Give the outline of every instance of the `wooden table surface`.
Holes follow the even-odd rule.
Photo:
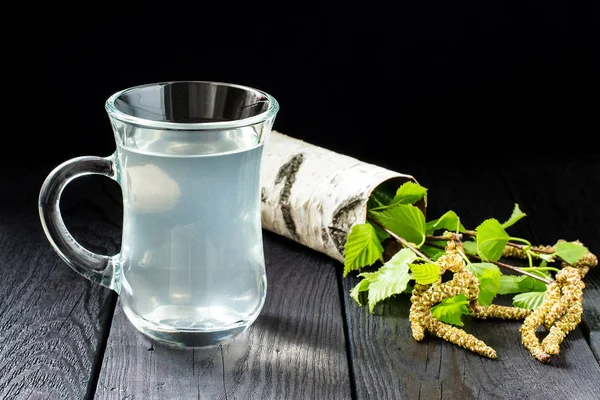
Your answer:
[[[591,271],[585,279],[583,323],[566,338],[559,355],[546,365],[534,360],[520,342],[519,322],[468,320],[464,328],[495,348],[499,358],[491,361],[429,335],[422,343],[412,339],[408,317],[409,297],[403,296],[387,301],[375,316],[365,307],[358,307],[348,295],[357,277],[342,278],[340,263],[269,232],[263,232],[269,292],[264,308],[252,327],[228,344],[208,349],[175,349],[158,344],[139,334],[125,318],[116,294],[77,275],[58,257],[44,236],[37,213],[37,193],[50,167],[13,166],[4,169],[0,196],[0,399],[477,399],[600,399],[600,268]],[[429,191],[428,217],[435,217],[452,208],[469,228],[488,217],[507,218],[515,202],[530,215],[510,231],[535,243],[550,244],[560,238],[581,240],[596,254],[600,253],[600,157],[534,157],[526,161],[498,158],[492,163],[403,160],[364,160],[414,175]],[[114,254],[119,251],[122,213],[119,186],[101,177],[85,177],[68,185],[61,203],[66,224],[77,239],[93,251]]]

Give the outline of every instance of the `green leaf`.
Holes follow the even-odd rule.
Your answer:
[[[407,287],[408,282],[412,278],[409,271],[409,264],[416,260],[417,256],[412,250],[405,248],[398,252],[376,272],[370,273],[362,273],[358,276],[363,277],[369,281],[368,292],[368,298],[369,310],[372,313],[376,304],[381,301],[388,298],[393,295],[402,293]]]
[[[523,292],[529,292],[538,291],[545,292],[547,288],[547,284],[541,281],[523,275],[523,280],[521,281],[520,286]],[[536,275],[551,281],[555,279],[553,279],[551,274],[547,271],[530,270],[529,272],[534,275]],[[545,268],[546,264],[543,260],[540,266]]]
[[[543,302],[545,292],[527,292],[523,293],[513,296],[513,306],[523,308],[530,309],[534,309],[540,306]]]
[[[532,270],[527,271],[533,274],[549,280],[554,280],[551,275],[548,271]],[[539,267],[544,268],[542,267],[547,267],[547,263],[544,261],[542,261]],[[537,282],[544,283],[542,282],[536,280]]]
[[[477,255],[477,243],[474,241],[469,241],[471,240],[462,242],[463,247],[466,253],[472,255]]]
[[[432,263],[426,263],[422,264],[410,264],[410,269],[416,282],[420,284],[425,285],[430,284],[436,282],[440,279],[440,266],[436,264]]]
[[[489,263],[471,263],[466,265],[466,269],[470,271],[478,278],[480,293],[478,299],[479,304],[484,305],[490,305],[495,297],[498,293],[500,288],[500,281],[502,274],[498,267],[496,265]]]
[[[412,205],[406,205],[400,204],[382,211],[370,211],[370,215],[377,221],[388,229],[409,242],[413,243],[420,247],[423,243],[425,239],[425,233],[426,229],[425,218],[422,211],[418,208]]]
[[[432,260],[437,261],[441,256],[445,254],[444,250],[433,247],[426,245],[422,245],[419,250]]]
[[[500,294],[506,294],[521,293],[525,291],[521,289],[520,285],[523,279],[528,277],[521,275],[522,276],[512,275],[505,275],[503,274],[500,278],[500,284],[498,292]]]
[[[358,224],[353,226],[351,231],[348,236],[345,246],[344,277],[351,271],[366,266],[371,265],[380,258],[384,250],[377,235],[375,230],[372,225],[368,223]]]
[[[460,222],[458,215],[453,211],[448,211],[439,218],[431,221],[427,222],[426,227],[426,232],[429,236],[438,230],[445,230],[453,232],[459,231],[460,232],[464,232],[465,230],[464,226]]]
[[[539,291],[543,292],[547,290],[547,285],[540,281],[527,276],[521,275],[502,275],[500,278],[500,286],[497,294],[511,294],[518,293]]]
[[[376,232],[378,239],[379,237],[380,242],[383,242],[385,239],[390,238],[390,235],[385,231],[383,229],[376,225],[372,225]]]
[[[587,252],[589,250],[585,247],[574,243],[564,242],[560,242],[556,244],[556,250],[555,255],[557,256],[569,264],[573,264],[580,260]]]
[[[363,292],[368,290],[370,282],[367,278],[363,278],[350,292],[350,296],[361,306],[363,305],[360,299],[360,294]]]
[[[510,237],[505,231],[501,224],[495,219],[491,218],[486,220],[476,228],[477,234],[476,238],[477,240],[477,251],[480,257],[486,260],[496,261],[501,258],[503,250],[510,238]]]
[[[531,252],[532,255],[537,258],[541,259],[545,262],[553,262],[554,260],[554,254],[550,254],[534,252]]]
[[[501,275],[502,275],[500,271],[486,271],[480,279],[479,277],[479,285],[480,293],[478,299],[478,303],[485,306],[492,304],[493,300],[498,293],[500,286],[500,279]]]
[[[390,204],[392,205],[399,204],[413,204],[422,199],[427,194],[427,189],[414,182],[408,181],[399,187],[393,199]]]
[[[464,325],[461,319],[461,315],[469,315],[470,313],[467,306],[469,302],[464,294],[460,294],[453,297],[444,299],[443,301],[432,308],[431,311],[434,317],[443,322],[459,326],[463,326]]]
[[[527,215],[527,214],[521,211],[518,204],[515,204],[513,211],[511,215],[508,220],[504,222],[501,226],[505,229],[513,225],[521,219]]]
[[[496,273],[496,272],[501,273],[498,267],[494,264],[490,263],[481,262],[479,263],[471,263],[467,264],[465,268],[469,271],[473,273],[478,279],[483,276],[486,272],[490,271]]]
[[[367,205],[368,209],[385,206],[389,205],[394,197],[393,193],[393,189],[390,188],[389,185],[382,184],[375,188],[371,194],[368,201]]]

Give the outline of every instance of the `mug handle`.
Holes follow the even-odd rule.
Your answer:
[[[68,265],[74,270],[91,281],[114,290],[118,293],[120,289],[120,275],[119,254],[113,256],[101,255],[91,252],[79,244],[71,235],[65,225],[61,215],[59,202],[63,190],[70,181],[78,177],[93,174],[103,175],[117,181],[114,155],[105,158],[93,156],[78,157],[67,161],[58,166],[48,175],[41,188],[38,205],[41,222],[46,235],[53,248]]]

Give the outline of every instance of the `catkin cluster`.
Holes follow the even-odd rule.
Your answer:
[[[494,305],[488,306],[481,306],[477,304],[479,293],[479,283],[475,275],[465,268],[465,263],[462,257],[456,250],[453,242],[450,240],[445,254],[436,261],[440,266],[442,275],[445,271],[453,271],[452,281],[444,282],[439,281],[429,285],[416,284],[412,292],[411,301],[410,318],[413,337],[418,341],[423,340],[426,330],[436,336],[467,349],[490,358],[496,358],[496,351],[474,336],[460,329],[437,320],[431,313],[431,308],[445,299],[463,293],[469,302],[469,308],[472,315],[477,318],[524,319],[531,311],[512,307]]]
[[[582,258],[572,264],[562,261],[562,270],[557,273],[555,281],[548,285],[542,305],[534,310],[525,320],[521,328],[522,342],[535,358],[543,362],[548,362],[551,356],[559,353],[561,344],[568,333],[575,329],[581,321],[583,310],[583,290],[585,286],[582,279],[590,269],[598,264],[597,256],[588,251]],[[526,258],[526,253],[517,248],[508,246],[504,249],[503,256]],[[536,331],[541,325],[550,331],[541,343],[536,335]],[[538,249],[551,253],[556,251],[556,246],[532,247],[534,251]],[[579,240],[570,243],[584,246]],[[560,240],[556,243],[565,242]]]
[[[456,243],[449,239],[445,254],[437,260],[442,274],[447,271],[453,272],[453,278],[447,282],[439,281],[429,285],[415,284],[411,298],[410,318],[413,337],[418,341],[423,340],[426,331],[445,340],[490,358],[496,358],[496,351],[482,341],[460,329],[437,320],[431,312],[431,308],[445,299],[461,294],[465,295],[469,302],[469,311],[473,317],[482,319],[491,318],[524,320],[521,330],[523,344],[535,358],[543,362],[548,362],[551,356],[559,353],[561,344],[568,333],[575,329],[580,322],[583,311],[582,303],[584,284],[581,280],[589,270],[598,264],[598,258],[589,251],[578,261],[572,265],[562,262],[562,269],[556,276],[556,280],[548,285],[542,305],[534,310],[496,305],[480,306],[477,301],[479,294],[479,283],[476,277],[465,268],[465,262],[456,249]],[[522,249],[512,246],[506,246],[503,252],[504,257],[528,258]],[[550,254],[556,252],[556,246],[538,246],[531,249]],[[540,343],[535,330],[543,326],[550,332]],[[583,246],[578,240],[573,243]]]
[[[490,358],[496,358],[496,352],[482,341],[460,329],[437,320],[431,313],[431,308],[443,300],[463,293],[470,302],[476,301],[479,294],[478,282],[474,275],[464,268],[465,262],[455,249],[446,251],[448,252],[437,260],[443,274],[446,270],[454,272],[452,280],[443,283],[439,281],[429,285],[422,285],[416,284],[413,290],[411,298],[412,303],[409,316],[414,339],[418,341],[423,339],[426,330],[443,339],[467,349]]]
[[[568,333],[575,329],[580,322],[583,310],[582,305],[582,300],[584,284],[581,280],[581,274],[579,268],[566,267],[556,274],[556,280],[548,286],[542,305],[537,308],[525,320],[520,330],[522,335],[522,342],[535,358],[543,362],[548,362],[551,356],[559,353],[560,345]],[[548,335],[540,342],[535,332],[542,325],[549,329]]]

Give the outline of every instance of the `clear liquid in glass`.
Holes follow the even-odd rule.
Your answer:
[[[176,345],[195,346],[208,346],[226,341],[247,328],[259,314],[265,299],[266,284],[260,216],[259,173],[262,146],[252,128],[246,127],[230,131],[199,132],[193,135],[185,134],[185,140],[177,140],[177,132],[137,128],[117,151],[120,181],[124,189],[124,208],[121,291],[121,303],[128,318],[138,329],[150,336]]]

